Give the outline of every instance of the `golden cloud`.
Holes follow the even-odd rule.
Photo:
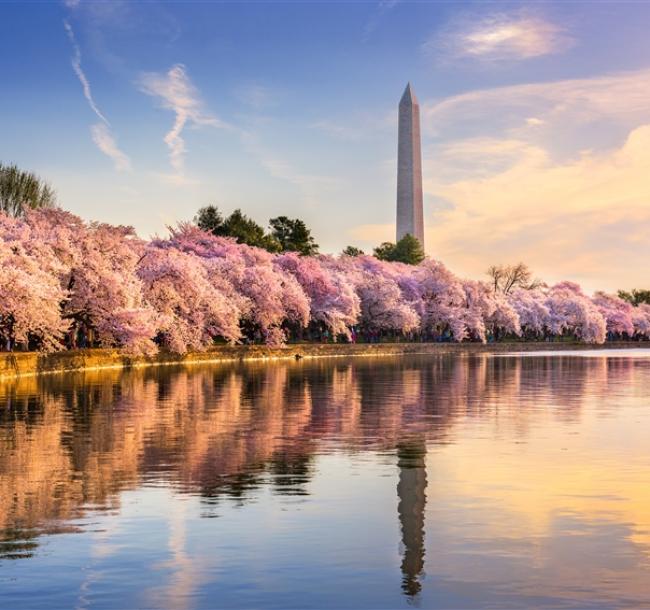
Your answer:
[[[649,252],[650,218],[650,182],[647,177],[650,166],[650,124],[633,129],[621,147],[604,153],[585,152],[566,162],[554,162],[545,150],[523,142],[482,139],[453,143],[439,159],[426,164],[425,193],[453,203],[450,208],[437,212],[429,219],[426,238],[428,251],[460,273],[479,277],[489,264],[525,260],[546,280],[573,279],[582,282],[589,289],[615,289],[639,286],[648,281],[646,263]],[[474,159],[504,154],[510,161],[505,168],[488,176],[478,175],[452,181],[437,181],[434,177],[446,173],[439,166],[457,159],[460,153]]]

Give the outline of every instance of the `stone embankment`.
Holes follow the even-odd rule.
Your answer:
[[[261,345],[219,346],[205,352],[195,352],[182,355],[169,353],[163,353],[150,357],[129,355],[114,349],[89,349],[68,351],[51,354],[24,352],[0,353],[0,380],[32,375],[59,373],[84,370],[170,365],[187,365],[200,363],[307,358],[364,356],[380,356],[414,354],[521,352],[563,350],[650,348],[650,342],[620,342],[597,345],[569,342],[515,342],[491,344],[467,343],[393,343],[371,344],[292,344],[278,349]]]

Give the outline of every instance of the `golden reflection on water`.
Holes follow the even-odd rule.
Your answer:
[[[0,507],[1,554],[6,558],[28,557],[38,552],[36,536],[61,530],[90,508],[120,511],[120,493],[149,483],[173,488],[177,493],[199,495],[208,504],[222,495],[244,503],[263,485],[271,485],[278,494],[308,495],[310,479],[318,476],[317,457],[335,451],[392,453],[397,469],[396,506],[386,506],[400,526],[402,593],[414,600],[423,592],[424,575],[437,575],[451,582],[491,583],[500,587],[514,577],[522,593],[584,599],[586,589],[612,598],[650,599],[650,402],[650,358],[495,357],[474,355],[273,363],[86,372],[69,375],[20,379],[0,385]],[[180,503],[170,515],[169,547],[177,576],[160,595],[186,598],[202,582],[184,545],[186,524]],[[97,552],[111,553],[110,531],[98,534]],[[467,561],[470,553],[493,557],[495,561]]]

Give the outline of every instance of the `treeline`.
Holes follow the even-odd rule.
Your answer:
[[[650,290],[640,289],[633,289],[629,291],[618,290],[618,297],[622,299],[635,306],[643,304],[650,304]]]
[[[218,342],[263,342],[274,345],[301,340],[340,340],[494,341],[509,338],[537,340],[568,337],[597,344],[609,338],[638,339],[650,338],[650,304],[634,305],[618,296],[599,293],[590,298],[570,281],[551,286],[528,280],[520,270],[512,282],[512,268],[503,268],[486,282],[458,278],[439,261],[425,259],[415,266],[357,253],[337,256],[300,254],[300,250],[273,252],[216,234],[225,223],[231,231],[238,218],[222,218],[208,231],[188,222],[177,225],[166,239],[141,240],[127,227],[88,222],[59,209],[26,210],[21,218],[0,213],[0,345],[5,349],[37,349],[47,351],[90,346],[113,346],[139,353],[150,353],[160,348],[174,351],[203,350]],[[266,235],[286,247],[303,229],[281,216]]]
[[[269,220],[269,231],[238,209],[225,217],[216,206],[211,205],[200,209],[193,221],[199,228],[216,236],[234,238],[237,243],[262,248],[272,253],[293,252],[308,256],[317,254],[319,247],[312,236],[311,231],[302,220],[280,216]],[[395,244],[387,241],[374,249],[373,254],[377,259],[393,262],[402,262],[408,264],[417,264],[423,261],[425,256],[422,246],[416,238],[407,234]],[[354,246],[347,246],[342,253],[349,256],[362,256],[365,252]]]
[[[234,238],[237,243],[265,249],[270,252],[275,253],[291,251],[304,255],[314,255],[318,253],[318,246],[303,220],[280,216],[269,220],[270,231],[266,232],[262,226],[237,209],[225,218],[217,207],[212,205],[200,209],[194,220],[199,228],[216,236]]]

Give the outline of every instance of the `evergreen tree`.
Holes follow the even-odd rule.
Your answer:
[[[225,218],[216,206],[210,205],[199,210],[194,220],[195,224],[204,230],[218,236],[235,238],[237,242],[265,249],[272,252],[280,252],[280,245],[274,237],[265,233],[263,227],[237,209]]]
[[[225,219],[224,224],[225,234],[235,238],[238,243],[243,243],[252,246],[263,248],[271,252],[276,252],[280,250],[280,245],[274,237],[265,233],[264,228],[242,212],[240,209],[236,209],[232,214]]]
[[[353,257],[360,256],[364,255],[364,251],[357,247],[353,246],[347,246],[342,252],[342,254]]]
[[[200,228],[205,231],[210,232],[218,236],[225,236],[225,229],[223,216],[217,207],[213,205],[209,205],[200,209],[194,219],[194,223]]]
[[[373,252],[374,256],[380,260],[389,261],[395,260],[394,259],[395,244],[391,242],[383,242],[379,247],[374,248]]]
[[[646,289],[633,289],[629,292],[621,290],[618,291],[618,297],[630,303],[635,306],[637,306],[643,303],[650,304],[650,290]]]
[[[270,219],[271,235],[279,245],[280,251],[284,252],[289,251],[294,251],[304,255],[313,255],[318,253],[318,247],[305,223],[299,219],[291,219],[285,216],[281,216]]]
[[[400,262],[413,265],[417,265],[424,260],[425,256],[423,249],[418,239],[409,234],[407,234],[395,244],[388,242],[384,242],[374,250],[374,256],[381,260],[396,262]]]

